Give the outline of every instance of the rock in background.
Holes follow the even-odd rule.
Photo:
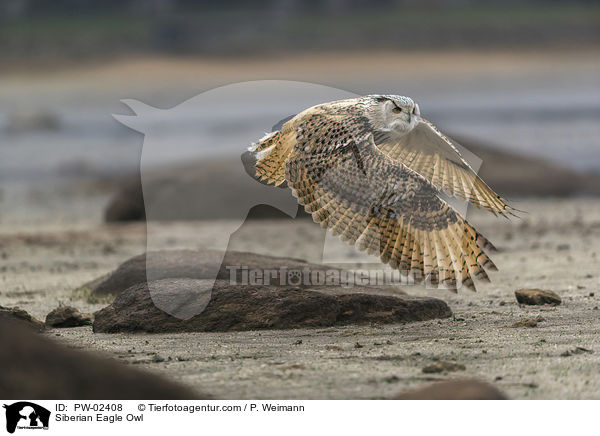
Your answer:
[[[251,183],[256,183],[246,173],[239,157],[198,162],[174,168],[166,168],[144,173],[144,192],[139,177],[124,179],[106,208],[105,217],[106,222],[137,220],[145,219],[144,194],[153,206],[153,220],[192,220],[199,219],[240,218],[237,206],[241,202],[257,205],[249,213],[249,218],[282,218],[287,216],[276,208],[265,205],[265,198],[258,195]],[[577,194],[600,194],[600,176],[581,172],[532,156],[522,155],[473,141],[467,138],[457,138],[467,149],[484,161],[478,174],[494,189],[503,196],[515,197],[540,196],[565,196]],[[309,217],[300,206],[298,217]],[[219,186],[219,190],[205,189],[207,187]],[[190,202],[192,197],[203,201]]]
[[[92,314],[84,314],[74,307],[68,306],[59,306],[59,307],[51,311],[46,317],[45,323],[47,327],[62,328],[83,326],[92,324],[93,318]]]

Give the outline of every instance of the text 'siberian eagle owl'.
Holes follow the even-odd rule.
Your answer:
[[[512,210],[473,170],[452,140],[444,135],[432,124],[420,116],[419,107],[411,98],[393,95],[371,95],[363,97],[324,103],[305,110],[285,123],[279,131],[268,134],[250,148],[256,159],[255,176],[260,180],[278,186],[286,182],[299,202],[317,223],[360,249],[379,256],[381,261],[420,281],[425,279],[453,290],[463,284],[474,290],[473,277],[490,281],[484,268],[497,269],[483,249],[493,249],[492,244],[478,232],[444,200],[444,196],[457,197],[501,215],[512,214]]]

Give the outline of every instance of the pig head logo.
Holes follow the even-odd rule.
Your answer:
[[[246,149],[271,129],[278,129],[277,123],[313,105],[327,101],[355,97],[352,93],[329,87],[306,83],[274,80],[239,83],[210,90],[169,109],[159,109],[135,100],[122,100],[136,115],[113,115],[119,122],[145,135],[140,162],[141,180],[147,226],[146,276],[151,297],[158,308],[180,319],[188,319],[202,312],[209,303],[215,280],[223,275],[222,261],[231,235],[240,227],[254,206],[268,205],[278,209],[290,217],[295,217],[299,206],[289,190],[260,184],[248,174]],[[196,279],[193,286],[165,287],[161,280],[169,275],[169,268],[181,268],[183,264],[187,270],[197,267],[191,275]],[[179,240],[173,236],[182,220],[195,227],[202,240]],[[184,249],[215,249],[209,259],[198,259],[192,255],[186,257]],[[164,250],[178,250],[178,265],[164,265]]]

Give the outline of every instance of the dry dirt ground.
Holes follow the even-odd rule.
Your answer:
[[[506,220],[473,210],[468,218],[500,248],[493,257],[500,270],[491,274],[492,284],[480,284],[477,294],[465,290],[457,294],[414,287],[403,289],[411,295],[434,295],[447,301],[454,313],[454,318],[398,325],[223,333],[153,334],[94,334],[89,327],[49,330],[45,334],[73,347],[96,350],[132,365],[140,365],[220,398],[234,399],[247,398],[354,399],[384,398],[433,380],[467,376],[490,381],[514,399],[567,399],[600,398],[600,311],[600,273],[597,269],[600,251],[600,200],[589,198],[514,201],[515,206],[525,211],[519,219]],[[87,312],[101,309],[106,303],[89,303],[82,295],[72,293],[78,286],[114,269],[121,261],[146,250],[146,229],[144,224],[103,225],[99,218],[106,199],[89,197],[87,201],[60,201],[60,206],[34,211],[14,203],[10,209],[4,203],[0,229],[0,305],[19,306],[41,319],[61,302]],[[319,237],[319,226],[306,220],[298,222],[262,221],[248,223],[233,237],[229,248],[309,258]],[[152,225],[153,237],[173,246],[192,240],[199,246],[207,245],[227,224],[215,222]],[[564,300],[559,307],[519,307],[514,296],[515,288],[537,287],[556,291]],[[465,371],[426,374],[421,369],[439,359],[464,364]],[[511,327],[518,320],[542,316],[536,327]],[[561,354],[578,347],[590,350],[565,356]],[[346,248],[339,248],[338,257],[350,256]]]
[[[146,334],[94,334],[89,327],[50,330],[43,334],[77,348],[96,350],[129,364],[142,366],[220,398],[384,398],[435,379],[469,376],[492,382],[512,398],[551,399],[600,398],[600,325],[598,321],[600,301],[600,202],[597,198],[520,200],[513,205],[528,212],[510,222],[474,210],[468,217],[500,250],[492,256],[500,270],[491,274],[492,284],[481,284],[477,293],[466,291],[454,294],[414,287],[404,290],[413,295],[434,295],[449,302],[454,318],[398,325],[230,333]],[[272,78],[316,82],[364,94],[379,90],[395,90],[403,82],[411,93],[454,105],[456,94],[477,100],[482,89],[512,89],[511,96],[538,84],[583,83],[583,100],[593,102],[594,94],[586,84],[597,84],[598,59],[590,53],[559,53],[506,53],[499,55],[457,53],[409,54],[370,53],[359,62],[354,55],[296,57],[287,61],[258,59],[252,62],[155,59],[134,59],[53,71],[44,68],[4,72],[0,81],[3,109],[50,107],[100,107],[94,114],[122,113],[121,97],[137,98],[160,107],[170,107],[204,90],[235,81]],[[107,303],[91,303],[74,289],[114,269],[123,261],[146,250],[145,224],[102,224],[101,217],[108,199],[76,189],[49,188],[26,191],[5,186],[9,179],[4,173],[0,193],[0,306],[19,306],[41,319],[61,303],[70,304],[85,312],[97,311]],[[313,256],[321,236],[319,227],[311,222],[262,221],[246,224],[235,236],[230,248],[316,260]],[[175,247],[186,242],[208,247],[229,226],[222,222],[151,225],[152,240]],[[557,291],[563,299],[559,307],[519,307],[514,296],[515,288],[536,287]],[[454,361],[466,366],[464,371],[426,375],[421,369],[438,359]],[[536,327],[511,328],[519,319],[543,317]],[[355,263],[358,259],[345,247],[335,246],[334,254]],[[562,356],[578,346],[592,351]],[[544,102],[548,98],[545,86],[538,87]]]

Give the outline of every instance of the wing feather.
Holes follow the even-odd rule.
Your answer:
[[[295,147],[287,162],[286,179],[298,201],[312,214],[313,219],[359,249],[379,256],[382,261],[421,281],[425,279],[436,285],[441,279],[444,285],[451,288],[456,286],[456,267],[460,264],[459,274],[467,286],[474,286],[470,274],[486,279],[479,260],[487,262],[488,256],[479,256],[481,251],[477,245],[477,232],[440,197],[438,191],[425,179],[401,163],[391,159],[375,146],[371,135],[367,135],[363,141],[349,141],[333,149],[321,143],[306,142]],[[452,248],[446,247],[442,240],[452,241]],[[464,227],[468,230],[463,235],[456,232]],[[453,265],[453,257],[457,258],[457,264]]]
[[[443,190],[450,195],[458,197],[484,208],[501,215],[511,214],[512,208],[479,177],[472,167],[464,157],[457,144],[438,130],[434,125],[422,117],[414,129],[405,135],[397,138],[383,135],[377,138],[377,146],[386,154],[392,158],[402,161],[405,165],[421,175],[439,190]]]
[[[494,264],[484,250],[494,247],[442,198],[441,191],[456,196],[501,215],[510,214],[512,209],[478,177],[453,141],[443,135],[429,121],[423,120],[408,134],[393,141],[387,134],[378,134],[375,141],[365,120],[328,113],[322,106],[306,111],[284,124],[281,131],[268,135],[252,147],[257,158],[256,178],[278,185],[286,181],[298,201],[312,216],[313,220],[345,241],[370,254],[378,255],[382,261],[419,281],[426,280],[452,290],[462,285],[475,289],[473,278],[490,280],[484,268],[495,269]]]

